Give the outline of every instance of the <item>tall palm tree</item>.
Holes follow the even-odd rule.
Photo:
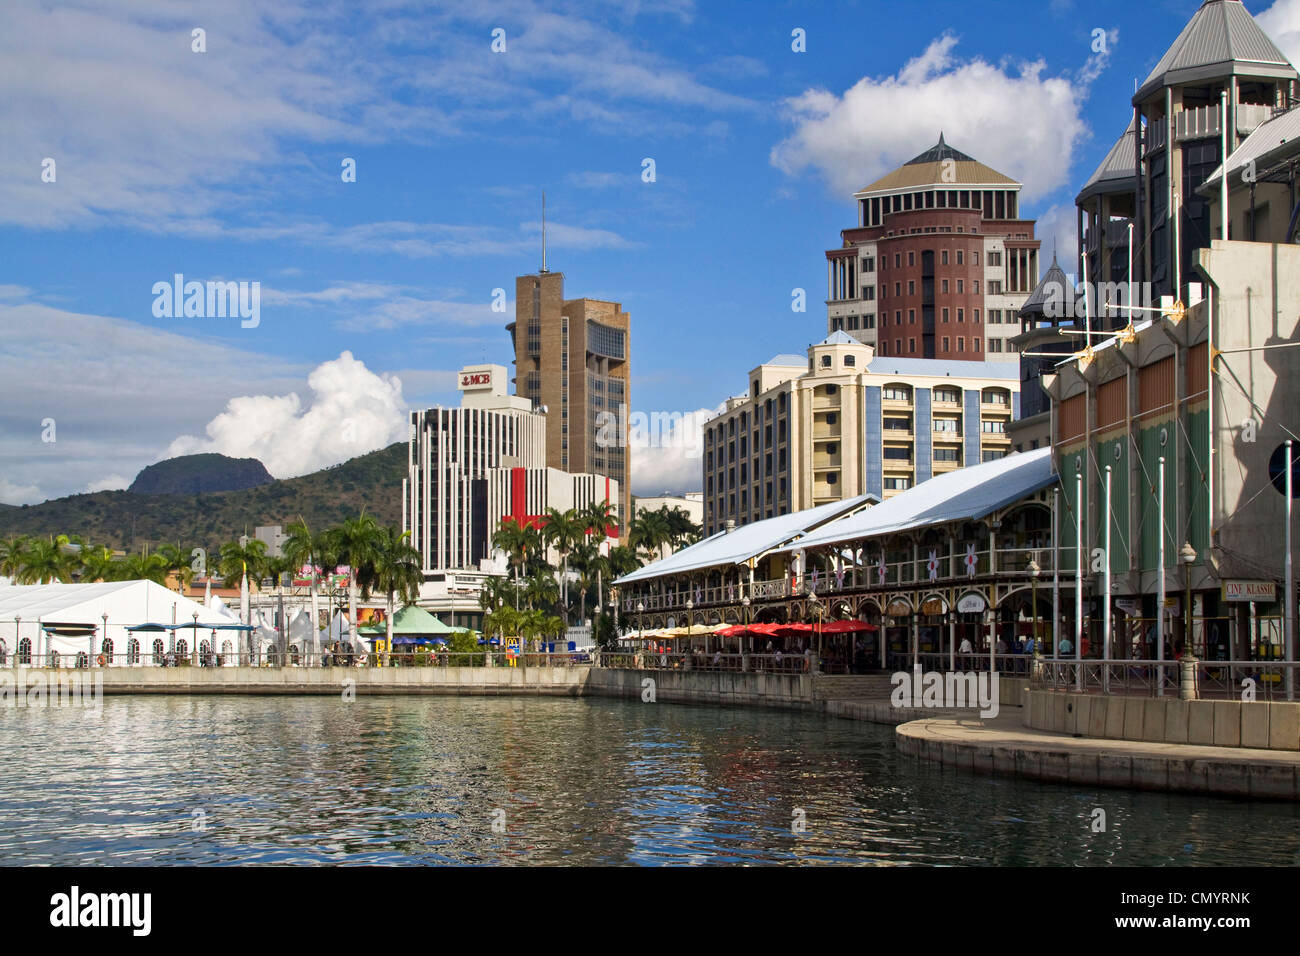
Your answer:
[[[23,562],[30,540],[24,535],[14,535],[0,541],[0,574],[11,578],[16,579]]]
[[[576,509],[572,509],[562,512],[554,508],[548,508],[546,512],[546,522],[542,530],[545,541],[555,547],[561,558],[562,570],[564,615],[567,621],[568,611],[568,558],[571,551],[583,540],[587,530],[587,523]]]
[[[150,580],[165,587],[169,571],[168,561],[157,552],[150,553],[143,551],[128,556],[120,562],[116,562],[112,572],[113,578],[117,580]]]
[[[593,502],[583,509],[583,519],[587,526],[587,531],[594,539],[598,546],[608,535],[609,529],[613,528],[617,534],[617,523],[615,511],[609,501],[606,499],[600,502]]]
[[[521,571],[531,556],[542,550],[542,541],[540,532],[533,526],[517,522],[512,518],[507,517],[502,519],[492,538],[492,547],[506,553],[515,572],[516,590],[518,590]]]
[[[165,561],[169,573],[175,575],[178,585],[179,592],[183,594],[194,579],[195,573],[191,565],[190,556],[178,542],[174,545],[169,543],[162,545],[154,552]]]
[[[112,549],[105,546],[88,546],[83,546],[80,556],[81,566],[79,579],[80,583],[91,583],[115,580],[120,562],[116,558]]]
[[[291,563],[295,570],[304,566],[308,567],[308,573],[310,600],[313,630],[319,630],[320,624],[318,592],[318,553],[323,550],[324,540],[322,535],[313,535],[304,519],[300,516],[298,520],[287,526],[287,537],[282,546],[285,556]]]
[[[374,563],[381,545],[383,530],[375,518],[363,513],[354,518],[350,518],[330,531],[330,540],[339,564],[350,567],[348,586],[350,623],[354,636],[358,627],[357,602],[359,578],[366,568]]]
[[[421,554],[409,544],[410,533],[391,527],[381,527],[372,559],[358,571],[363,596],[368,599],[371,590],[378,590],[386,595],[386,641],[385,664],[392,649],[395,596],[400,596],[404,603],[411,604],[417,600],[423,579]]]
[[[671,534],[666,517],[662,513],[643,510],[638,513],[629,526],[628,533],[629,544],[634,548],[644,551],[653,556],[657,551],[662,558],[662,547],[671,540]]]
[[[14,580],[20,584],[46,584],[56,581],[68,583],[79,566],[76,553],[66,548],[68,541],[65,535],[30,541],[24,551]]]
[[[553,610],[560,604],[560,593],[558,585],[552,575],[544,572],[531,574],[525,583],[524,594],[529,609],[549,609]]]

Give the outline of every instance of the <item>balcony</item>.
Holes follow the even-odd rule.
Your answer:
[[[1217,105],[1209,105],[1175,113],[1175,142],[1200,139],[1221,135],[1221,108]]]
[[[841,466],[842,457],[840,453],[831,454],[823,453],[815,453],[813,457],[813,465],[814,471],[838,470]]]

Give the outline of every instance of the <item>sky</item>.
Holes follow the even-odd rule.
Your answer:
[[[857,220],[851,193],[945,138],[950,145],[1023,182],[1021,213],[1037,219],[1046,268],[1054,249],[1072,273],[1076,246],[1073,198],[1131,119],[1131,95],[1200,4],[1200,0],[999,2],[696,3],[692,0],[407,2],[108,0],[4,0],[0,23],[0,501],[17,504],[128,485],[140,468],[169,456],[207,451],[261,459],[276,478],[294,477],[406,438],[407,409],[458,403],[454,371],[472,362],[510,364],[514,277],[541,267],[541,192],[546,191],[548,268],[565,274],[565,296],[618,300],[632,317],[632,411],[695,414],[746,390],[747,371],[778,353],[799,352],[825,335],[825,254]],[[632,452],[634,493],[699,489],[698,445],[685,427]],[[246,283],[244,314],[175,314],[166,287],[182,282]],[[1246,5],[1292,61],[1300,60],[1300,0]],[[792,311],[796,289],[807,290],[807,311]]]

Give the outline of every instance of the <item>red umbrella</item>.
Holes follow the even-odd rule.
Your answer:
[[[859,620],[837,620],[826,622],[820,626],[821,633],[832,634],[863,632],[877,632],[878,627]]]

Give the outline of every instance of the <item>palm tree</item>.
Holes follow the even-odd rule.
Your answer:
[[[45,584],[57,581],[69,583],[78,567],[78,561],[75,553],[65,547],[69,542],[65,535],[43,539],[34,539],[24,548],[15,578],[17,584]]]
[[[101,581],[108,581],[116,579],[120,563],[116,558],[112,549],[105,546],[88,546],[83,546],[80,556],[81,562],[81,569],[79,579],[80,583],[93,583]]]
[[[529,610],[547,608],[554,609],[560,604],[560,591],[557,583],[551,574],[543,572],[536,572],[527,578],[524,585],[524,594]]]
[[[165,587],[169,571],[168,561],[157,552],[149,553],[142,551],[141,553],[129,555],[123,560],[116,563],[111,573],[115,580],[150,580]]]
[[[307,566],[313,628],[319,631],[320,623],[318,593],[318,563],[320,552],[324,550],[324,540],[322,535],[313,535],[301,515],[298,520],[287,527],[287,537],[283,544],[283,552],[295,569]]]
[[[26,552],[30,542],[26,536],[20,535],[14,535],[0,541],[0,574],[16,580],[20,569],[23,564]]]
[[[155,553],[165,561],[168,571],[176,576],[179,592],[183,594],[193,581],[195,575],[189,555],[178,543],[174,545],[170,544],[161,545]]]
[[[663,558],[662,547],[671,540],[671,532],[664,513],[641,510],[629,525],[628,541],[633,548],[643,550],[652,556],[657,552]]]
[[[566,620],[568,612],[568,555],[583,540],[588,527],[587,523],[577,510],[572,509],[562,512],[554,508],[548,508],[546,512],[546,522],[542,532],[547,543],[555,547],[562,561],[563,601]]]
[[[521,571],[531,555],[535,554],[542,550],[543,543],[540,532],[533,526],[517,522],[512,518],[507,517],[502,519],[498,528],[492,538],[492,547],[506,553],[514,570],[517,590]]]
[[[393,636],[393,621],[395,609],[395,594],[407,604],[414,603],[418,598],[423,578],[421,554],[409,544],[410,532],[402,532],[391,526],[380,528],[373,556],[357,573],[364,598],[368,600],[371,589],[378,590],[386,595],[386,641],[385,664],[391,651]]]
[[[357,609],[357,590],[361,574],[375,562],[382,542],[383,530],[374,517],[363,514],[345,520],[343,524],[330,530],[330,543],[339,563],[350,568],[348,588],[350,623],[354,636],[358,626]]]
[[[582,512],[583,519],[587,527],[587,533],[594,536],[597,545],[608,536],[608,530],[614,526],[617,534],[615,510],[607,499],[600,502],[594,502],[587,506]]]

